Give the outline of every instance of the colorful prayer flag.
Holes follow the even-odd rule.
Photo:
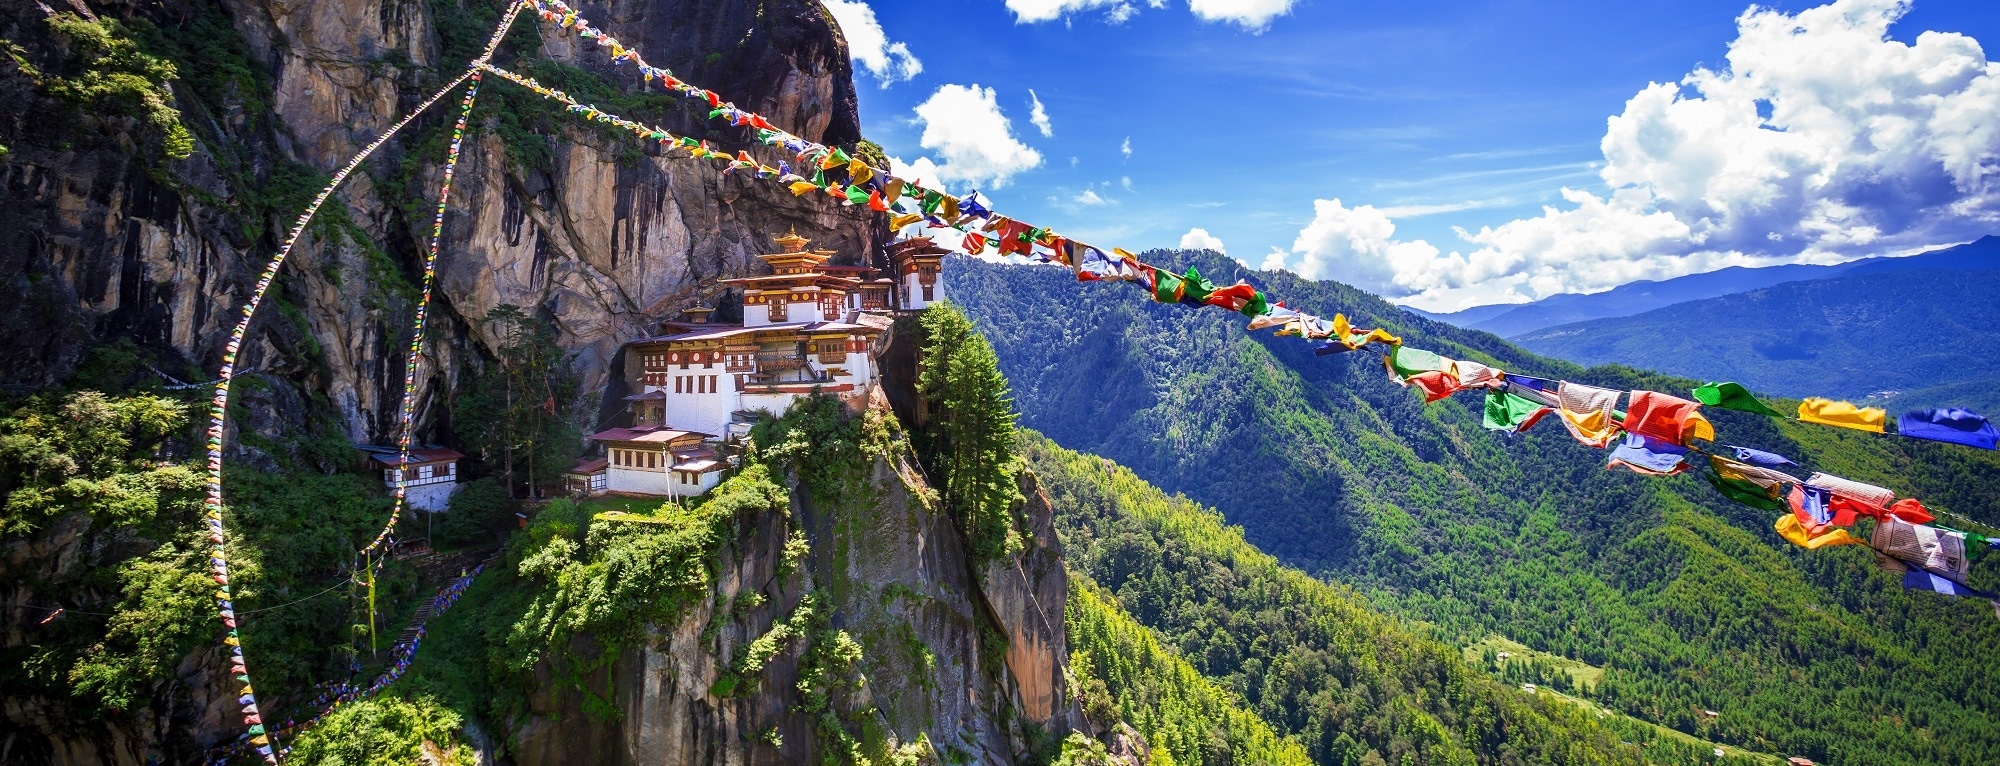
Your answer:
[[[1553,412],[1553,408],[1501,389],[1488,389],[1484,405],[1484,425],[1485,429],[1515,433],[1524,432],[1533,426],[1543,417]]]
[[[1898,420],[1898,434],[1908,437],[1950,443],[1990,450],[2000,449],[2000,431],[1986,418],[1968,410],[1955,408],[1937,408],[1904,413]]]
[[[1860,408],[1848,402],[1819,398],[1808,398],[1799,405],[1798,416],[1802,421],[1877,433],[1885,433],[1886,412],[1879,408]]]
[[[1558,414],[1574,438],[1586,446],[1601,448],[1608,446],[1620,429],[1613,417],[1620,392],[1562,381],[1557,396],[1559,407]]]
[[[1695,400],[1706,406],[1753,413],[1774,417],[1783,417],[1783,414],[1758,401],[1746,388],[1739,384],[1731,382],[1717,383],[1711,382],[1692,390]]]

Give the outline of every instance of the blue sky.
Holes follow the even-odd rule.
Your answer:
[[[864,132],[920,175],[944,164],[953,192],[982,188],[998,210],[1096,244],[1134,249],[1177,245],[1199,227],[1240,260],[1353,283],[1425,309],[1516,301],[1740,264],[1836,260],[1957,242],[2000,227],[2000,127],[2000,83],[2000,70],[1978,43],[2000,40],[2000,3],[1936,0],[1777,4],[1740,29],[1744,2],[1366,3],[1317,0],[1191,0],[827,0],[855,48]],[[1046,135],[1034,119],[1037,100],[1046,116]],[[1720,76],[1684,81],[1701,68]]]

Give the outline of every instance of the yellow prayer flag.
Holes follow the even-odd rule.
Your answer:
[[[1788,513],[1778,518],[1774,526],[1775,530],[1786,540],[1797,546],[1808,549],[1865,543],[1865,541],[1850,534],[1844,529],[1836,529],[1830,532],[1813,537],[1797,519],[1794,514]]]
[[[854,185],[861,185],[867,183],[874,175],[873,169],[865,163],[858,159],[854,159],[849,162],[850,183]]]
[[[1800,403],[1798,418],[1803,421],[1877,433],[1885,433],[1886,411],[1880,408],[1860,408],[1848,402],[1819,398],[1809,398]]]
[[[788,187],[795,196],[802,196],[818,188],[817,186],[807,181],[792,182]]]
[[[924,216],[918,213],[910,213],[906,214],[900,214],[892,216],[890,220],[890,228],[893,230],[899,230],[909,225],[917,222],[923,220]]]

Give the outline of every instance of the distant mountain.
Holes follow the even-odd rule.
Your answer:
[[[1313,575],[1358,590],[1371,604],[1430,622],[1448,642],[1465,647],[1492,634],[1606,670],[1587,695],[1607,708],[1729,746],[1841,764],[2000,764],[2000,664],[1965,661],[2000,647],[2000,623],[1985,602],[1908,594],[1860,548],[1796,550],[1771,531],[1776,514],[1728,502],[1698,477],[1649,478],[1606,470],[1604,452],[1579,446],[1554,420],[1516,437],[1483,430],[1479,399],[1468,395],[1431,405],[1386,379],[1380,360],[1367,351],[1319,357],[1301,340],[1247,332],[1240,314],[1153,303],[1127,284],[1077,284],[1064,269],[989,265],[954,257],[945,269],[946,289],[996,347],[1023,423],[1065,447],[1114,459],[1157,488],[1217,509],[1252,544]],[[1280,730],[1309,733],[1312,710],[1340,710],[1357,685],[1335,668],[1352,653],[1277,642],[1220,607],[1160,610],[1157,594],[1231,593],[1281,604],[1289,595],[1231,572],[1231,552],[1206,558],[1161,553],[1142,538],[1068,527],[1081,566],[1135,615],[1259,710],[1298,711]],[[2000,453],[1795,424],[1722,410],[1713,417],[1725,439],[1923,499],[1926,505],[1992,524],[2000,521]],[[1299,308],[1390,329],[1412,345],[1525,373],[1612,387],[1684,392],[1697,382],[1617,367],[1586,369],[1532,353],[1492,336],[1421,318],[1353,287],[1254,270],[1213,254],[1153,252],[1147,261],[1181,269],[1192,265],[1220,283],[1242,278]],[[1939,345],[1918,330],[1858,328],[1885,358],[1908,358],[1913,345]],[[2000,588],[2000,565],[1976,564],[1974,587]],[[1058,504],[1072,512],[1097,506],[1077,492]],[[1054,471],[1036,463],[1057,496],[1069,493]],[[1379,638],[1353,634],[1334,645],[1381,645]],[[1241,613],[1263,619],[1265,605],[1245,603]],[[1706,329],[1719,336],[1740,330],[1718,322]],[[1190,535],[1220,550],[1213,531]]]
[[[1737,294],[1682,303],[1632,316],[1561,325],[1522,335],[1515,340],[1530,350],[1587,365],[1617,363],[1710,380],[1733,380],[1760,391],[1794,397],[1892,398],[1911,404],[1941,404],[1940,396],[1972,394],[1991,402],[1990,386],[1935,388],[1991,381],[2000,368],[2000,271],[1912,270],[1870,271],[1865,268],[1848,276],[1783,284]]]
[[[1734,267],[1660,281],[1637,281],[1601,293],[1556,295],[1527,304],[1478,306],[1449,314],[1410,310],[1431,319],[1512,338],[1554,326],[1600,319],[1631,316],[1679,303],[1759,289],[1783,283],[1865,273],[1875,274],[1924,269],[1948,269],[1959,270],[2000,269],[2000,236],[1988,236],[1974,242],[1911,256],[1870,258],[1837,265],[1786,265],[1756,268]]]

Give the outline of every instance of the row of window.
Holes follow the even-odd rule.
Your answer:
[[[674,389],[676,394],[689,393],[717,393],[718,375],[692,375],[690,376],[674,376]]]
[[[419,465],[412,468],[405,468],[401,470],[403,481],[417,481],[455,477],[455,462],[439,465]],[[398,471],[394,469],[384,469],[384,481],[392,484],[396,482]]]
[[[659,469],[662,456],[661,452],[613,448],[609,450],[610,463],[615,466],[628,468]]]

